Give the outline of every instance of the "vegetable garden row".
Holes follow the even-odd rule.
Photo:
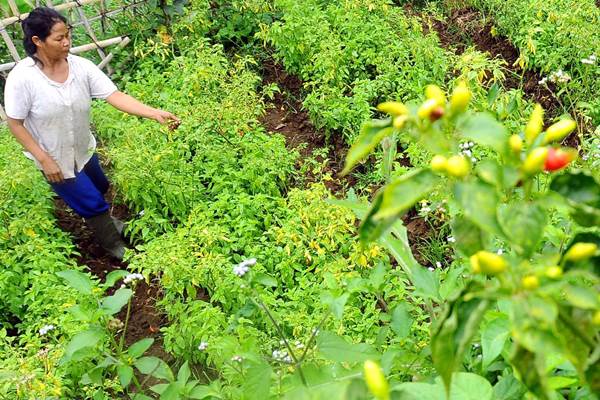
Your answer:
[[[458,5],[432,1],[408,15],[400,4],[381,0],[303,0],[190,2],[166,29],[135,45],[137,58],[118,86],[146,103],[176,112],[183,122],[176,131],[124,116],[106,104],[95,104],[93,120],[119,201],[127,205],[132,216],[125,230],[136,248],[128,253],[127,271],[115,270],[100,279],[76,263],[72,239],[57,227],[51,191],[3,127],[0,137],[0,352],[0,398],[13,399],[277,399],[597,399],[600,391],[600,196],[599,83],[600,11],[592,1],[474,0],[463,5],[479,10],[519,51],[521,68],[539,73],[561,107],[545,113],[520,89],[504,89],[502,62],[469,46],[460,56],[441,46],[436,32],[424,33],[426,14],[443,14]],[[337,179],[362,163],[360,184],[331,194],[324,181],[302,184],[299,166],[323,162],[314,155],[302,160],[299,150],[286,147],[286,136],[267,131],[260,121],[272,108],[273,93],[290,96],[285,87],[263,84],[261,65],[271,58],[303,82],[301,104],[324,136],[341,135],[348,146],[345,171],[336,171]],[[126,340],[128,324],[137,317],[130,304],[142,279],[157,290],[156,308],[166,317],[156,344],[151,338]],[[577,144],[578,150],[559,146],[562,141]],[[416,221],[427,227],[423,232],[412,229]],[[161,345],[169,357],[156,356]]]

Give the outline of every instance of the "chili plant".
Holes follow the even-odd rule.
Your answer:
[[[563,119],[543,130],[543,108],[536,106],[527,125],[519,132],[511,132],[490,114],[467,110],[471,94],[465,83],[459,83],[448,101],[444,92],[435,85],[427,86],[425,102],[404,104],[395,102],[382,103],[378,107],[388,118],[370,121],[363,126],[359,137],[347,155],[345,173],[365,158],[379,143],[398,139],[417,143],[432,154],[430,166],[416,169],[393,179],[377,193],[363,219],[359,231],[361,240],[366,243],[379,239],[390,247],[390,229],[399,224],[399,218],[434,190],[442,194],[449,204],[455,256],[459,264],[470,266],[471,271],[461,291],[438,307],[427,301],[432,310],[431,351],[434,366],[442,379],[447,392],[472,342],[480,331],[483,354],[482,372],[501,355],[512,368],[512,372],[529,392],[543,399],[555,398],[556,393],[574,387],[591,396],[600,390],[600,299],[598,292],[600,281],[600,236],[597,228],[600,224],[600,185],[586,170],[567,169],[577,156],[576,150],[556,145],[576,128],[575,121]],[[399,266],[406,270],[417,290],[427,293],[427,270],[419,267],[412,257],[396,256]],[[460,153],[460,143],[470,141],[488,150],[486,159],[473,160]],[[416,383],[403,383],[389,389],[407,394],[416,392]],[[490,331],[490,321],[499,317],[494,326]],[[554,223],[561,223],[558,234]],[[385,392],[378,398],[387,398]]]

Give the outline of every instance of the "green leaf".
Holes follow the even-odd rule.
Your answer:
[[[392,230],[382,237],[380,241],[390,252],[404,271],[415,288],[415,294],[424,298],[430,298],[435,300],[439,300],[439,280],[433,272],[423,267],[415,260],[409,245],[407,236],[407,232],[401,220],[398,220],[392,224]]]
[[[264,273],[257,273],[254,277],[255,281],[266,287],[277,287],[277,280],[271,276],[268,275]]]
[[[67,360],[71,358],[74,354],[76,352],[85,348],[95,347],[98,342],[104,337],[104,331],[98,328],[91,328],[87,330],[79,333],[75,335],[67,345],[65,349],[65,356]]]
[[[463,358],[465,352],[478,329],[481,320],[489,305],[488,300],[473,298],[467,301],[463,300],[463,293],[468,293],[469,288],[465,288],[464,292],[459,294],[457,299],[448,303],[443,314],[434,323],[432,327],[432,336],[431,347],[433,362],[434,366],[442,378],[447,390],[449,390],[453,372],[457,369]]]
[[[128,365],[119,365],[117,368],[117,373],[121,384],[124,388],[128,387],[131,381],[133,376],[133,372],[134,372],[132,367]]]
[[[545,210],[540,204],[524,201],[517,201],[510,204],[500,205],[498,208],[498,219],[506,237],[520,255],[528,257],[535,251],[542,239],[545,227],[547,223],[547,215]]]
[[[498,161],[491,159],[485,159],[480,161],[477,165],[476,171],[481,180],[496,187],[500,190],[511,188],[515,186],[519,178],[519,172],[516,168],[509,166],[504,166],[498,163]]]
[[[129,272],[124,270],[114,270],[107,274],[103,285],[105,288],[109,288],[113,286],[117,281],[123,278],[129,274]]]
[[[130,356],[131,357],[135,359],[140,357],[146,351],[150,348],[154,341],[154,339],[152,338],[145,338],[138,341],[130,346],[127,351]]]
[[[485,248],[485,235],[483,231],[469,219],[459,215],[452,220],[451,225],[452,233],[455,240],[454,247],[464,256],[468,257]]]
[[[185,361],[183,365],[180,368],[177,375],[177,381],[182,384],[185,385],[190,377],[191,376],[191,372],[189,366],[188,361]]]
[[[392,314],[392,317],[390,325],[391,328],[396,334],[400,339],[406,338],[410,333],[410,329],[412,325],[413,320],[408,310],[408,305],[404,302],[396,306]]]
[[[151,375],[157,378],[167,380],[171,382],[175,379],[172,372],[166,363],[162,360],[156,357],[141,357],[134,362],[134,365],[142,374]]]
[[[423,198],[434,189],[435,184],[439,182],[440,178],[435,174],[429,170],[425,169],[419,170],[417,169],[405,174],[394,180],[385,186],[382,193],[382,201],[378,210],[374,217],[375,220],[384,220],[391,217],[399,217],[411,208],[415,203]]]
[[[393,133],[393,129],[390,125],[390,119],[383,120],[375,120],[366,122],[362,125],[359,136],[349,150],[346,157],[344,169],[341,174],[346,175],[353,167],[367,156],[381,141],[385,137]]]
[[[527,391],[523,384],[519,381],[512,375],[510,375],[503,377],[499,377],[499,380],[493,388],[494,392],[494,395],[497,400],[522,400]]]
[[[194,388],[191,392],[189,396],[192,399],[201,400],[206,398],[210,396],[215,396],[217,395],[211,387],[203,385],[199,385]]]
[[[269,398],[270,391],[272,370],[270,364],[264,362],[250,364],[246,372],[243,387],[243,398],[248,400],[261,399],[265,399]]]
[[[348,343],[341,337],[331,332],[323,331],[318,334],[317,339],[317,346],[321,354],[326,358],[332,361],[347,362],[361,362],[370,359],[377,359],[381,357],[372,346],[363,343],[355,344]]]
[[[570,171],[555,177],[551,183],[550,189],[558,193],[569,200],[574,203],[587,205],[596,208],[600,208],[600,184],[589,173],[581,171]]]
[[[454,192],[457,202],[462,206],[465,216],[471,220],[483,230],[489,233],[500,236],[502,235],[502,231],[496,217],[496,209],[499,202],[499,198],[497,192],[494,187],[479,181],[473,182],[460,182],[455,185]]]
[[[450,394],[450,400],[493,400],[493,390],[491,384],[483,377],[472,373],[460,372],[453,375],[452,384]]]
[[[169,384],[158,384],[151,386],[149,389],[156,393],[160,395],[161,394],[171,385]]]
[[[482,367],[484,370],[488,368],[491,363],[500,355],[510,334],[510,328],[508,319],[504,314],[500,314],[495,317],[483,323],[481,329],[482,361]]]
[[[78,291],[84,294],[92,294],[92,289],[94,285],[88,275],[76,270],[66,270],[64,271],[56,272],[56,275],[66,280],[67,284]]]
[[[501,153],[505,150],[508,140],[508,132],[504,125],[496,120],[493,115],[486,113],[477,113],[461,121],[461,122],[457,128],[465,139],[471,140],[481,145],[488,146]]]
[[[600,308],[600,302],[597,290],[590,288],[569,285],[564,288],[565,297],[568,302],[575,307],[583,309],[588,309],[592,310]]]
[[[520,380],[527,388],[531,392],[542,398],[551,398],[550,391],[547,386],[547,378],[544,369],[543,355],[537,356],[523,347],[517,345],[511,357],[511,363],[515,369],[515,373]]]
[[[106,297],[102,299],[100,308],[105,315],[113,315],[119,312],[122,307],[126,305],[133,294],[132,290],[128,288],[123,288],[117,290],[114,295]]]
[[[364,217],[359,228],[359,238],[362,243],[368,243],[378,239],[392,226],[397,219],[395,216],[382,220],[377,221],[373,218],[380,208],[383,198],[383,192],[379,191],[376,195],[372,203],[370,208]]]
[[[345,305],[349,297],[349,293],[345,293],[339,296],[335,296],[329,292],[324,292],[321,298],[322,302],[327,305],[332,313],[336,319],[341,320],[342,318]]]
[[[397,400],[493,400],[493,389],[489,382],[484,378],[476,374],[463,372],[453,373],[452,380],[452,384],[447,398],[443,383],[438,379],[434,384],[415,382],[402,383],[393,387],[393,392],[392,399]]]

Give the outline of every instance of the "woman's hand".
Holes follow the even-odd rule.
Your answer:
[[[158,109],[155,109],[152,118],[153,119],[162,124],[168,123],[169,129],[172,130],[177,129],[181,122],[181,120],[173,114],[167,111],[162,110]]]
[[[116,91],[108,97],[106,99],[107,102],[118,109],[129,114],[151,119],[152,119],[162,124],[167,124],[168,122],[169,129],[173,130],[177,128],[181,123],[180,119],[171,113],[166,111],[150,107],[140,102],[136,99],[120,91]]]
[[[64,179],[61,169],[53,158],[49,156],[45,157],[40,162],[43,172],[47,179],[51,183],[63,183]]]

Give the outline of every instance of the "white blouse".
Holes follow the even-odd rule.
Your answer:
[[[92,62],[84,58],[73,55],[68,55],[69,72],[67,80],[63,83],[55,82],[47,77],[33,59],[29,57],[19,62],[9,74],[5,86],[5,111],[8,117],[24,121],[24,125],[42,149],[48,153],[58,164],[65,179],[75,178],[75,171],[81,171],[95,151],[96,141],[90,130],[90,108],[92,98],[105,99],[118,89],[113,82]],[[41,169],[40,165],[29,152],[23,152],[27,157],[35,161],[37,167]]]

